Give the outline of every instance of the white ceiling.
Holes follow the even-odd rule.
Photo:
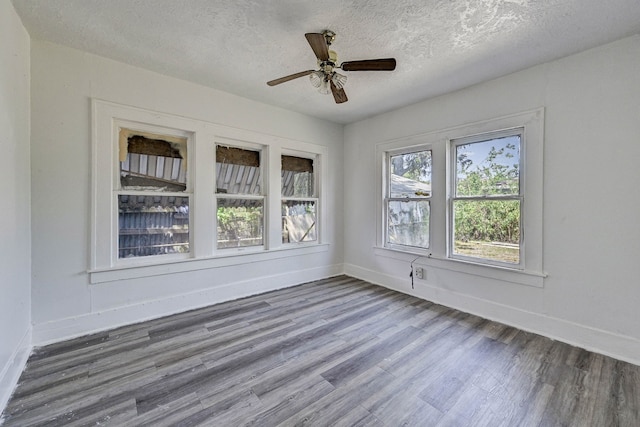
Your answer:
[[[12,0],[32,38],[47,40],[284,108],[341,123],[348,123],[490,79],[640,32],[640,0],[265,0]],[[320,95],[305,77],[273,87],[265,85],[268,80],[316,67],[315,57],[304,37],[305,32],[320,32],[329,28],[338,34],[331,48],[338,52],[339,61],[392,57],[397,59],[397,69],[392,72],[349,72],[345,89],[350,101],[336,105],[331,95]]]

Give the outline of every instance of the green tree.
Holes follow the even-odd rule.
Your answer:
[[[391,164],[392,174],[422,182],[430,182],[431,176],[431,163],[432,165],[431,151],[419,151],[421,152],[408,153],[391,157]]]
[[[457,196],[494,196],[519,194],[519,173],[518,162],[510,160],[518,158],[519,145],[508,143],[498,149],[492,145],[486,157],[478,164],[474,164],[467,152],[473,144],[459,146],[457,156],[457,175],[456,190]],[[516,200],[457,200],[454,205],[455,227],[455,234],[456,240],[465,241],[496,241],[510,243],[518,243],[520,236],[520,202]]]

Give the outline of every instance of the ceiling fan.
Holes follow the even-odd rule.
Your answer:
[[[336,34],[330,30],[326,30],[321,33],[306,33],[305,36],[310,46],[317,58],[319,70],[307,70],[266,82],[270,86],[274,86],[291,80],[309,75],[312,85],[317,88],[319,92],[325,94],[332,93],[336,103],[340,104],[349,101],[343,88],[348,76],[337,73],[335,69],[341,69],[344,71],[393,71],[396,66],[396,60],[393,58],[362,60],[343,62],[338,66],[336,52],[328,48],[335,39]]]

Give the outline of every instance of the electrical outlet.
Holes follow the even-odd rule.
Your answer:
[[[424,272],[422,267],[415,267],[415,275],[416,279],[423,279],[424,277]]]

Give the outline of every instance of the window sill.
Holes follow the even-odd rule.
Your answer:
[[[374,247],[374,254],[378,256],[402,261],[411,262],[415,260],[414,264],[418,263],[424,266],[498,280],[516,284],[542,288],[544,287],[544,279],[548,275],[543,272],[524,270],[517,270],[504,267],[488,265],[470,262],[469,261],[437,257],[416,252],[401,251],[388,248]]]
[[[218,268],[291,257],[319,253],[328,251],[329,244],[320,244],[306,245],[291,244],[281,248],[257,252],[233,252],[221,253],[215,257],[182,259],[164,260],[157,264],[144,264],[120,266],[109,268],[88,270],[90,283],[95,284],[123,280],[208,269]]]

